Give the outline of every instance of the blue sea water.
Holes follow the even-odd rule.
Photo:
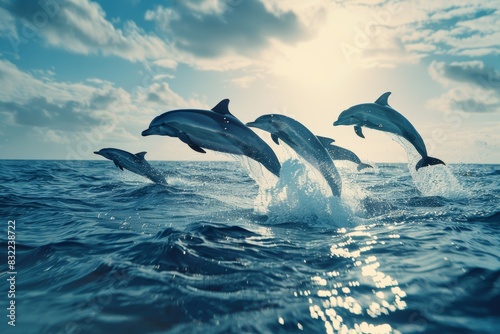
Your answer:
[[[282,176],[279,180],[247,159],[233,162],[151,162],[167,174],[168,186],[155,185],[145,178],[116,169],[110,161],[0,161],[1,271],[1,333],[395,333],[499,333],[500,326],[500,165],[453,165],[428,167],[416,172],[407,164],[377,164],[373,170],[360,172],[347,163],[338,167],[344,184],[342,199],[333,199],[319,176],[300,161],[290,160],[283,163]],[[8,219],[16,222],[15,327],[8,325],[8,310],[7,225]]]

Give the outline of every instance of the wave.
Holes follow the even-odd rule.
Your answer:
[[[468,217],[467,220],[471,222],[493,223],[496,224],[500,223],[500,211],[497,211],[497,212],[474,215]]]
[[[7,162],[0,169],[0,215],[17,221],[16,262],[19,268],[19,315],[19,330],[24,333],[77,332],[213,333],[232,332],[335,332],[350,329],[359,332],[495,332],[498,323],[499,281],[498,250],[498,179],[491,175],[492,166],[450,166],[462,187],[475,196],[457,196],[441,188],[434,194],[422,193],[416,186],[406,164],[384,165],[369,173],[358,173],[352,164],[339,166],[344,186],[342,197],[334,199],[321,176],[302,160],[288,156],[283,161],[282,181],[253,161],[219,162],[154,163],[169,174],[169,186],[158,186],[145,179],[125,174],[106,162]],[[52,178],[45,173],[37,182],[22,177],[32,173],[21,168],[52,171]],[[0,244],[6,245],[7,237],[5,232],[0,238]]]

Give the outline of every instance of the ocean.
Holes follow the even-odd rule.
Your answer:
[[[343,186],[342,198],[333,198],[321,176],[298,159],[284,161],[280,180],[248,160],[239,157],[237,161],[197,162],[152,161],[152,165],[166,173],[168,185],[162,186],[127,171],[121,172],[109,161],[40,161],[0,160],[1,265],[1,333],[359,333],[499,333],[500,326],[500,165],[454,164],[423,168],[417,173],[411,164],[375,164],[375,168],[358,172],[352,163],[338,164]],[[15,253],[8,253],[8,245],[15,245]]]

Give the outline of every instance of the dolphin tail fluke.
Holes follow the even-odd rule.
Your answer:
[[[357,170],[360,171],[363,169],[368,168],[374,168],[371,165],[363,163],[359,163],[357,167]]]
[[[428,166],[442,164],[442,165],[446,165],[444,162],[439,159],[433,157],[425,156],[427,157],[423,157],[416,165],[416,170],[418,171],[420,168]]]

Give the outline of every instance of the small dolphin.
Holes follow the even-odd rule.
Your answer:
[[[340,196],[341,190],[341,180],[337,170],[334,165],[330,156],[325,148],[314,134],[303,125],[297,121],[287,116],[276,114],[259,116],[254,122],[248,122],[246,126],[258,128],[271,133],[272,140],[279,145],[279,138],[283,141],[308,162],[314,166],[323,175],[331,189],[333,196]]]
[[[126,169],[134,173],[145,177],[158,184],[166,185],[167,183],[164,177],[160,172],[156,170],[146,161],[144,157],[147,152],[140,152],[136,154],[133,154],[126,151],[114,148],[104,148],[99,151],[95,151],[94,153],[102,156],[114,162],[116,166],[122,170]]]
[[[362,163],[358,156],[353,152],[347,149],[332,144],[335,140],[327,137],[317,136],[320,141],[327,150],[333,160],[345,160],[353,162],[358,164],[357,169],[359,171],[365,168],[374,168],[368,164]]]
[[[421,137],[417,131],[407,119],[388,104],[388,98],[391,93],[387,92],[379,97],[374,103],[366,103],[353,106],[342,112],[339,116],[338,120],[333,123],[334,126],[343,125],[354,125],[355,133],[360,137],[364,138],[361,127],[365,127],[381,131],[393,133],[406,139],[414,146],[422,158],[416,165],[416,171],[420,168],[432,165],[441,164],[445,165],[445,163],[439,159],[428,156],[426,147]]]
[[[159,135],[177,137],[195,151],[202,153],[206,153],[203,148],[225,153],[248,156],[260,163],[278,177],[281,166],[278,159],[272,149],[256,134],[230,113],[228,109],[229,99],[224,99],[210,110],[204,110],[188,109],[168,111],[154,118],[148,128],[142,132],[142,136],[155,135]]]

